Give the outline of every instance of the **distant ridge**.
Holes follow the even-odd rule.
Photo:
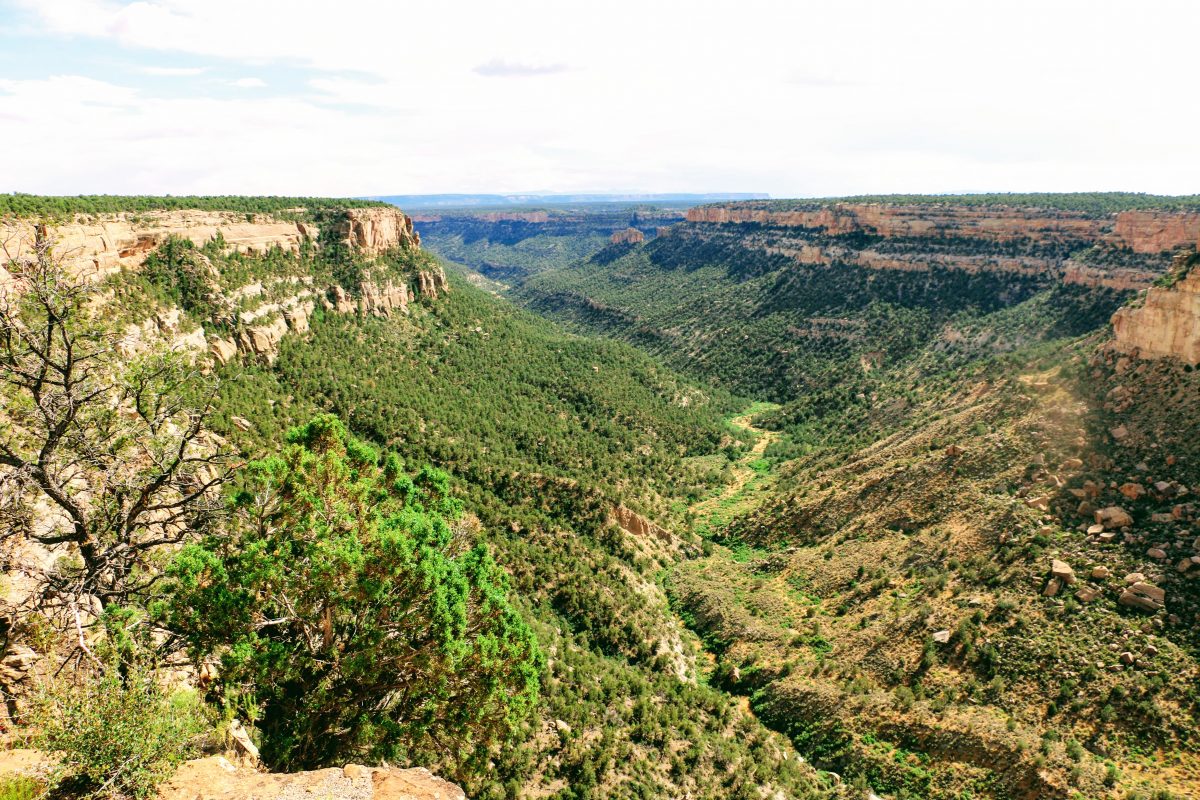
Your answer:
[[[410,209],[519,206],[535,205],[552,206],[598,203],[678,203],[691,204],[724,201],[763,200],[770,199],[767,193],[718,193],[604,194],[447,194],[371,196],[363,199],[380,201]]]

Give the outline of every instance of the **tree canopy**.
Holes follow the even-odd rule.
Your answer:
[[[535,706],[543,661],[534,636],[508,598],[508,581],[483,545],[472,543],[472,528],[449,491],[448,475],[427,466],[410,476],[396,454],[384,454],[350,435],[336,417],[325,414],[290,432],[281,454],[247,465],[234,492],[229,533],[183,548],[168,570],[171,601],[160,610],[169,627],[181,634],[195,660],[220,659],[218,690],[228,705],[251,715],[263,738],[263,756],[270,765],[289,768],[312,766],[351,757],[416,762],[444,759],[461,766],[482,756]]]

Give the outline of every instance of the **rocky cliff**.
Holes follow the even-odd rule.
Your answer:
[[[171,236],[183,237],[200,246],[221,237],[232,252],[264,252],[275,247],[297,252],[303,242],[317,242],[321,230],[317,222],[284,219],[268,214],[188,210],[100,215],[77,215],[69,221],[45,224],[30,219],[0,220],[0,265],[27,255],[40,234],[52,241],[56,256],[78,271],[104,277],[124,267],[139,267],[147,255]],[[349,208],[328,222],[335,237],[357,251],[374,256],[396,247],[419,247],[419,236],[414,232],[412,220],[398,209],[385,207]],[[302,217],[304,209],[296,209],[295,216]]]
[[[30,219],[0,219],[0,288],[19,285],[3,266],[31,257],[36,242],[43,239],[51,243],[53,254],[70,269],[97,281],[125,269],[139,269],[150,254],[171,236],[183,238],[198,246],[223,241],[225,253],[265,253],[275,247],[296,254],[305,243],[317,248],[331,237],[321,237],[321,225],[327,226],[333,241],[343,244],[359,256],[374,260],[394,250],[420,250],[420,239],[409,216],[393,207],[365,207],[324,214],[319,221],[305,220],[304,208],[291,211],[294,220],[263,214],[193,210],[102,215],[77,215],[69,221],[46,224]],[[406,312],[413,297],[435,298],[448,290],[444,272],[433,262],[412,274],[412,283],[382,270],[368,269],[354,294],[338,284],[316,285],[312,276],[283,276],[234,287],[223,287],[218,270],[207,256],[197,252],[191,257],[208,284],[208,301],[221,311],[210,321],[215,329],[204,330],[177,308],[161,309],[136,324],[127,324],[118,347],[129,356],[165,339],[173,348],[208,353],[222,365],[241,354],[271,362],[287,332],[306,333],[310,318],[318,308],[335,313],[355,313],[385,317]]]
[[[753,204],[698,207],[688,210],[687,221],[713,223],[754,223],[773,226],[810,228],[829,234],[865,233],[885,237],[951,237],[1000,242],[1027,240],[1038,242],[1083,240],[1101,241],[1139,253],[1156,253],[1196,244],[1200,239],[1200,213],[1132,210],[1109,215],[1023,207],[911,204],[838,204],[776,211]]]
[[[78,215],[72,221],[44,226],[44,234],[54,245],[54,253],[75,269],[102,277],[125,267],[136,267],[143,262],[147,254],[172,235],[186,238],[198,246],[222,236],[231,250],[261,252],[276,247],[294,251],[305,241],[315,240],[318,232],[316,226],[308,223],[278,220],[268,215],[250,215],[228,212],[174,211],[137,214],[126,213],[93,217]],[[38,235],[38,222],[31,220],[0,220],[0,258],[5,262],[17,259],[29,252]]]
[[[852,264],[872,270],[924,271],[934,268],[1020,274],[1048,281],[1129,291],[1148,287],[1167,266],[1170,251],[1194,247],[1200,239],[1200,213],[1134,210],[1108,214],[1017,206],[974,206],[950,204],[815,203],[781,207],[760,203],[702,206],[690,210],[679,234],[706,237],[735,234],[746,247],[791,257],[800,264]]]
[[[377,255],[396,247],[420,247],[420,236],[414,231],[412,219],[395,208],[371,207],[347,210],[333,226],[335,236],[353,249],[371,255]]]
[[[637,244],[645,241],[645,236],[643,232],[635,228],[627,228],[627,229],[615,231],[610,237],[611,244]]]
[[[1193,269],[1170,286],[1155,286],[1148,290],[1143,303],[1120,308],[1112,318],[1115,339],[1113,347],[1119,351],[1147,358],[1175,358],[1189,365],[1200,364],[1200,269]]]

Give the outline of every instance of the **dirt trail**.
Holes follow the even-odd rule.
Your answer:
[[[753,445],[732,468],[733,478],[720,492],[695,504],[692,509],[697,519],[706,520],[723,516],[721,512],[726,510],[737,504],[751,482],[763,476],[750,465],[762,458],[768,446],[779,438],[780,432],[766,430],[752,424],[753,417],[775,407],[765,403],[755,403],[743,413],[729,420],[731,425],[754,433],[757,437]]]

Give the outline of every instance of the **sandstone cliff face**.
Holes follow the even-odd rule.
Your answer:
[[[1035,209],[927,205],[836,204],[809,210],[776,211],[745,206],[707,206],[690,209],[687,215],[688,222],[727,223],[755,223],[778,226],[810,228],[834,235],[858,232],[874,234],[888,238],[946,236],[1002,241],[1027,238],[1042,241],[1054,239],[1097,239],[1109,222],[1073,212],[1056,212],[1052,214]]]
[[[635,228],[629,228],[613,232],[610,238],[611,244],[636,244],[644,242],[645,238],[644,234],[639,230]]]
[[[1115,338],[1114,346],[1117,350],[1147,358],[1173,357],[1192,365],[1200,364],[1200,269],[1193,269],[1191,273],[1171,287],[1154,287],[1148,290],[1143,306],[1120,308],[1112,318]]]
[[[937,268],[1017,274],[1047,281],[1127,291],[1145,289],[1166,269],[1168,251],[1195,246],[1200,238],[1200,212],[1128,211],[1109,215],[1019,207],[976,207],[946,204],[836,204],[779,210],[748,204],[697,207],[688,211],[687,224],[673,233],[686,235],[719,236],[726,230],[740,238],[744,246],[790,257],[800,264],[850,263],[872,270],[922,271]],[[852,234],[865,234],[885,241],[867,246],[837,238]],[[1091,263],[1069,257],[1091,249],[1107,254]],[[755,224],[754,229],[740,229],[741,224]]]
[[[859,232],[882,236],[886,238],[947,236],[1001,242],[1028,240],[1036,242],[1083,240],[1109,243],[1145,254],[1158,253],[1200,243],[1200,212],[1127,211],[1112,215],[1091,215],[1083,212],[1057,211],[1018,207],[979,207],[924,204],[902,205],[863,204],[835,204],[829,206],[804,210],[777,211],[740,205],[699,207],[688,210],[688,222],[719,223],[754,223],[776,226],[810,228],[834,235]]]
[[[1128,211],[1117,214],[1112,236],[1125,246],[1137,253],[1156,253],[1192,245],[1200,247],[1200,213],[1140,211]]]
[[[420,247],[420,236],[414,231],[412,219],[398,209],[387,207],[350,208],[335,225],[333,231],[339,239],[354,249],[372,256],[397,247]]]
[[[52,242],[54,255],[76,272],[98,280],[121,269],[140,267],[149,253],[170,236],[181,236],[201,246],[221,236],[231,251],[264,253],[275,246],[295,253],[304,242],[317,242],[319,230],[313,223],[277,220],[269,215],[228,212],[176,211],[77,217],[70,222],[44,227],[31,220],[0,220],[0,290],[15,285],[2,264],[28,257],[40,235]],[[376,280],[368,275],[355,299],[340,285],[320,291],[312,286],[312,277],[282,279],[296,286],[279,291],[280,280],[266,287],[260,282],[235,289],[224,299],[232,310],[239,300],[260,296],[269,288],[280,298],[217,321],[229,329],[225,335],[207,335],[202,328],[183,326],[179,309],[170,309],[125,330],[118,347],[129,357],[164,340],[173,349],[206,353],[222,365],[242,355],[273,362],[281,339],[289,332],[305,334],[317,305],[335,313],[353,313],[389,317],[395,312],[406,313],[414,292],[406,282],[390,278]],[[394,207],[371,207],[346,210],[333,224],[333,234],[354,250],[373,258],[395,248],[419,248],[420,240],[409,217]],[[445,273],[439,268],[420,271],[416,277],[416,295],[433,299],[448,291]]]
[[[125,267],[140,266],[147,254],[172,235],[181,236],[201,246],[221,234],[231,249],[246,252],[264,252],[274,246],[295,252],[304,241],[316,239],[316,227],[308,223],[276,220],[268,215],[254,215],[250,221],[245,214],[231,212],[172,211],[135,214],[126,213],[89,217],[81,214],[71,222],[50,226],[45,233],[53,244],[53,252],[70,267],[82,273],[103,277]],[[0,220],[0,261],[16,260],[30,251],[36,239],[35,222],[28,220]]]

